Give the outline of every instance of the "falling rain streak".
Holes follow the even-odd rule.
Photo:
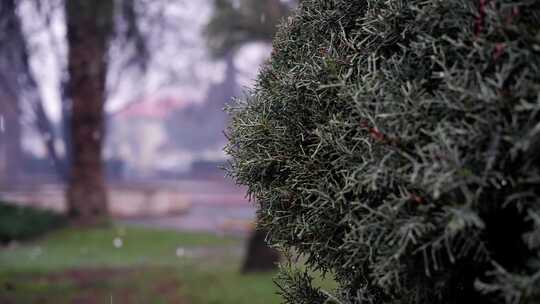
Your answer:
[[[5,127],[4,116],[2,115],[0,115],[0,133],[4,133],[5,131]]]

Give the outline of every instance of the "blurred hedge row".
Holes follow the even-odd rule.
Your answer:
[[[22,207],[0,202],[0,243],[6,243],[14,241],[26,240],[40,236],[53,229],[59,228],[67,223],[67,221],[65,217],[55,213],[48,211],[36,209],[29,207]]]

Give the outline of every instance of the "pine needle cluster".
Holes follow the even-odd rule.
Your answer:
[[[308,274],[294,269],[283,270],[281,284],[285,303],[394,303],[398,304],[423,303],[540,303],[540,1],[530,0],[303,0],[295,13],[283,22],[274,40],[272,57],[261,71],[254,89],[229,107],[232,119],[228,131],[229,143],[225,150],[231,157],[229,172],[238,183],[249,186],[249,193],[258,204],[258,219],[261,227],[269,231],[268,240],[273,245],[306,257],[307,270],[320,270],[333,276],[339,287],[329,293],[313,287]]]

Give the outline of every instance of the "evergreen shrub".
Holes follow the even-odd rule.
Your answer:
[[[285,267],[279,281],[285,303],[540,303],[540,1],[484,0],[303,0],[295,13],[283,22],[274,41],[271,59],[260,72],[254,89],[229,107],[232,118],[228,131],[229,143],[225,150],[231,157],[229,173],[240,184],[247,185],[251,196],[257,202],[259,226],[269,231],[268,241],[279,248],[306,257],[307,271]],[[312,285],[310,270],[320,270],[333,277],[339,286],[336,291],[324,291]]]

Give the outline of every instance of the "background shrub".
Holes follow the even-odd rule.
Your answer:
[[[0,243],[7,243],[11,241],[19,241],[37,237],[42,235],[51,230],[66,224],[66,219],[62,216],[52,212],[43,210],[36,209],[29,207],[24,207],[12,205],[0,202]]]
[[[254,90],[228,108],[232,116],[227,151],[232,157],[230,172],[237,182],[248,186],[250,195],[259,203],[260,226],[269,231],[268,241],[277,246],[306,256],[308,269],[328,271],[341,286],[331,295],[312,286],[309,275],[300,270],[287,269],[280,277],[285,303],[540,303],[540,1],[438,0],[385,1],[367,0],[303,0],[295,14],[284,22],[275,40],[272,58],[260,73]]]

